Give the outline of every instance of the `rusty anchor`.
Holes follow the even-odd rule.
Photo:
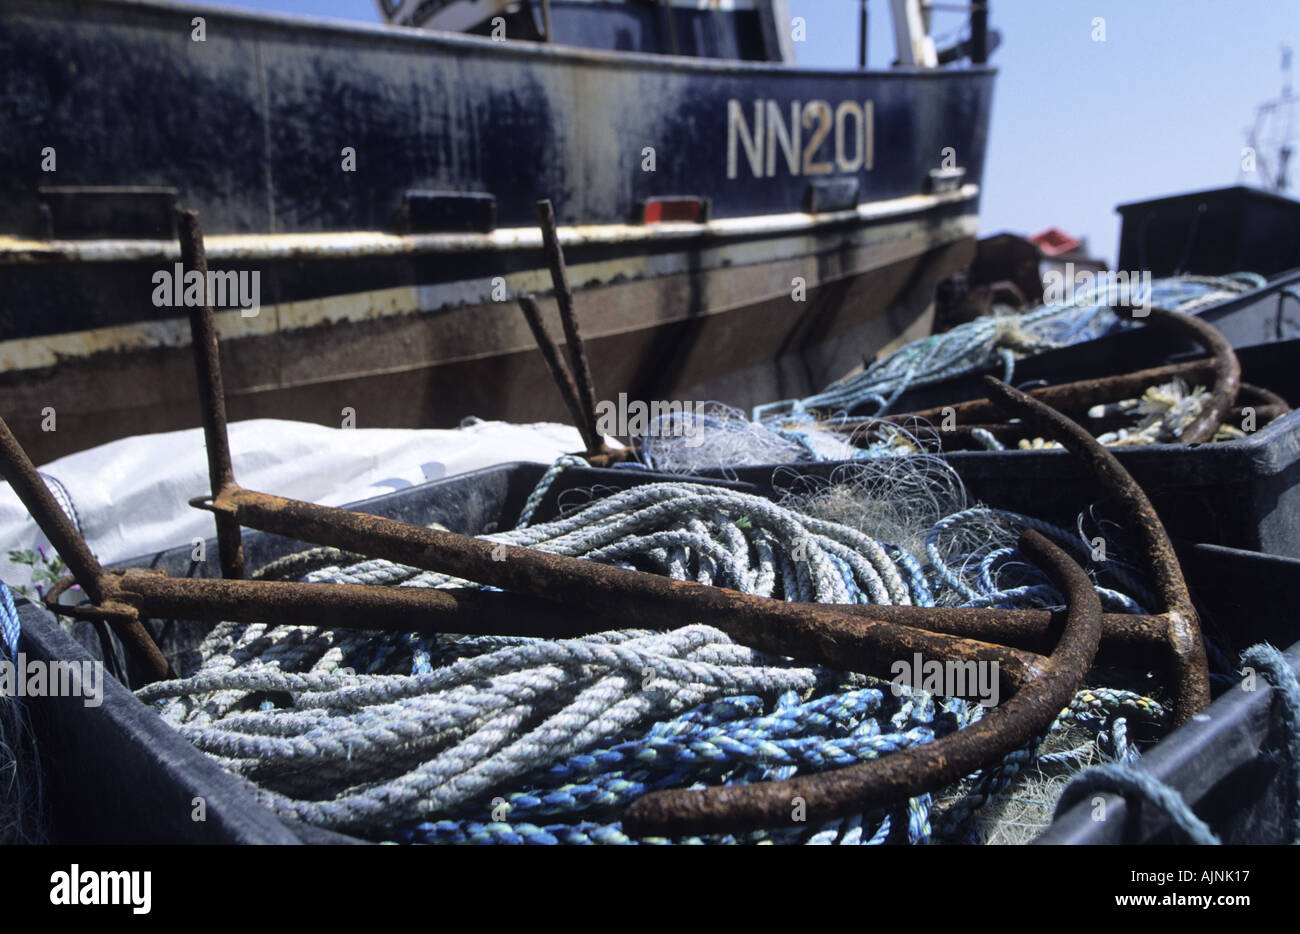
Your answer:
[[[1180,379],[1194,383],[1201,381],[1210,385],[1207,400],[1195,418],[1179,431],[1178,443],[1194,444],[1209,441],[1222,423],[1242,418],[1244,406],[1250,406],[1263,422],[1291,411],[1285,400],[1265,388],[1242,382],[1239,362],[1230,343],[1212,325],[1193,316],[1160,308],[1150,308],[1148,325],[1193,339],[1208,354],[1203,358],[1130,372],[1031,389],[1029,395],[1068,415],[1080,417],[1096,406],[1105,406],[1140,396],[1148,387]],[[973,434],[981,429],[1008,446],[1024,436],[1023,426],[996,421],[998,409],[991,401],[978,399],[870,419],[827,422],[827,427],[850,435],[858,442],[877,437],[885,425],[940,424],[945,450],[977,448]],[[1091,420],[1091,426],[1100,432],[1119,427],[1114,417],[1108,420]]]
[[[788,818],[791,794],[804,796],[811,817],[827,819],[935,789],[997,760],[1046,728],[1081,683],[1098,649],[1164,662],[1170,674],[1176,724],[1187,721],[1209,702],[1208,671],[1199,626],[1171,545],[1150,503],[1115,458],[1083,429],[1042,402],[992,379],[986,380],[991,403],[1054,437],[1083,461],[1100,485],[1133,519],[1164,609],[1159,615],[1103,614],[1085,573],[1049,541],[1026,531],[1020,545],[1069,598],[1064,612],[789,603],[540,552],[244,489],[235,481],[228,444],[215,331],[209,306],[191,311],[213,493],[191,502],[216,514],[224,580],[173,579],[151,571],[105,571],[68,521],[2,420],[0,426],[0,467],[91,601],[76,608],[59,604],[62,586],[45,595],[47,607],[109,625],[158,679],[174,676],[141,620],[162,617],[427,632],[494,633],[560,637],[600,631],[614,625],[656,628],[688,622],[710,624],[752,648],[883,677],[893,661],[920,653],[925,659],[996,662],[1005,703],[981,722],[928,746],[868,763],[783,782],[699,791],[658,792],[636,801],[625,815],[629,832],[662,834],[697,833],[770,826]],[[501,588],[504,593],[243,580],[238,538],[244,526]],[[181,226],[191,260],[202,261],[201,233],[195,216]]]

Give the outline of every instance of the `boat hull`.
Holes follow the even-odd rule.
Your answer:
[[[39,460],[126,435],[194,424],[197,412],[188,349],[187,300],[160,281],[175,269],[174,204],[200,210],[211,269],[257,283],[256,309],[226,303],[216,312],[232,418],[271,415],[338,424],[347,408],[360,426],[447,426],[466,416],[523,419],[565,416],[514,301],[520,293],[549,293],[533,208],[537,198],[553,201],[601,397],[718,399],[739,407],[816,390],[922,321],[931,283],[965,261],[973,244],[993,78],[989,69],[835,72],[765,64],[602,52],[132,0],[10,0],[0,11],[0,112],[13,115],[0,163],[0,409]],[[687,222],[646,223],[646,204],[674,196],[695,199],[702,209]]]
[[[815,237],[829,248],[790,253],[789,236],[711,247],[691,245],[656,256],[606,258],[604,249],[569,248],[570,270],[599,398],[720,400],[745,409],[764,400],[812,393],[893,340],[927,333],[933,283],[965,265],[973,254],[975,218],[957,201],[941,217],[932,212],[871,226],[853,225]],[[468,415],[519,420],[568,418],[515,301],[455,301],[474,281],[392,286],[261,307],[254,318],[234,308],[216,313],[230,418],[277,417],[368,427],[447,427]],[[11,343],[0,349],[0,411],[37,462],[130,434],[172,430],[197,423],[198,402],[186,319],[172,319]],[[391,258],[378,265],[371,259],[292,260],[264,266],[270,283],[336,276],[346,282],[417,282],[421,260]],[[100,264],[73,259],[76,274],[64,276],[70,288],[147,274],[156,259]],[[506,297],[543,284],[547,271],[531,267],[506,276]],[[653,258],[662,265],[695,267],[635,278],[628,274]],[[541,308],[554,336],[562,334],[552,299],[545,297]],[[736,251],[773,257],[765,263],[723,264]]]

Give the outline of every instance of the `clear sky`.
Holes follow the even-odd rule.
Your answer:
[[[1088,238],[1091,252],[1113,262],[1119,238],[1115,204],[1189,190],[1240,182],[1241,151],[1259,103],[1280,93],[1280,48],[1290,42],[1300,69],[1300,0],[991,0],[991,25],[1003,35],[991,62],[999,68],[982,205],[982,232],[1012,231],[1029,235],[1051,225]],[[806,19],[806,40],[795,45],[800,62],[825,67],[854,67],[857,61],[857,0],[788,0],[792,15]],[[374,0],[224,0],[224,5],[377,21]],[[868,0],[871,35],[868,64],[883,66],[893,59],[893,34],[886,0]],[[933,31],[940,36],[962,24],[961,14],[936,14]],[[1105,41],[1094,41],[1095,18],[1104,18]]]

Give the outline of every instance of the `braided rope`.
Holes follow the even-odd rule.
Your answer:
[[[1057,804],[1056,815],[1060,815],[1091,794],[1098,792],[1111,792],[1126,797],[1133,797],[1161,811],[1188,840],[1199,845],[1218,845],[1220,841],[1207,824],[1198,817],[1176,789],[1164,784],[1148,773],[1128,765],[1104,764],[1086,769],[1078,774],[1064,790]]]
[[[1282,652],[1272,645],[1258,644],[1244,651],[1241,656],[1242,663],[1259,669],[1276,691],[1276,701],[1279,705],[1285,739],[1282,753],[1289,782],[1290,798],[1287,809],[1290,840],[1293,844],[1300,843],[1300,680],[1287,662]]]
[[[18,642],[21,632],[21,627],[17,610],[10,589],[0,580],[0,645],[10,658],[16,658],[18,649]]]
[[[935,738],[973,722],[984,710],[974,703],[908,692],[896,697],[872,679],[766,657],[706,626],[690,626],[658,633],[621,629],[573,640],[390,634],[224,623],[213,628],[201,648],[202,666],[182,679],[149,685],[137,693],[190,741],[252,784],[260,800],[278,814],[371,837],[411,842],[636,843],[622,832],[617,815],[633,797],[657,788],[779,779],[862,761]],[[961,602],[973,578],[986,597],[1021,556],[1006,545],[978,564],[975,576],[948,568],[936,547],[927,566],[904,549],[748,494],[695,484],[647,484],[606,497],[567,517],[485,538],[785,599],[878,604]],[[705,842],[797,842],[821,845],[950,840],[1035,758],[1029,747],[980,775],[964,800],[936,823],[930,795],[809,829],[799,824]],[[316,551],[297,568],[338,557],[340,564],[308,571],[307,580],[415,586],[464,586],[464,581],[370,559],[343,566],[348,556]],[[1038,526],[1068,544],[1070,533],[1013,513],[996,513],[1006,539],[1019,527]],[[1094,716],[1102,743],[1127,750],[1123,718]],[[567,465],[555,464],[538,486],[543,488]],[[1132,713],[1114,696],[1108,709]]]

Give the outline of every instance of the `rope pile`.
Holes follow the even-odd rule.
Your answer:
[[[866,760],[933,739],[970,724],[985,711],[978,703],[936,697],[862,676],[765,656],[701,624],[660,632],[618,629],[574,640],[401,635],[226,623],[213,628],[200,650],[202,663],[179,680],[148,685],[137,693],[189,740],[251,783],[256,795],[276,813],[377,840],[506,843],[667,843],[627,837],[618,821],[621,809],[650,789],[783,778]],[[1031,525],[1080,554],[1079,536],[1019,515],[968,508],[951,487],[935,498],[941,519],[909,536],[925,543],[925,563],[912,551],[863,529],[817,517],[817,504],[844,496],[835,486],[787,505],[732,490],[687,483],[653,483],[616,493],[557,520],[483,538],[786,600],[847,603],[1053,606],[1063,600],[1013,547],[1020,528]],[[944,797],[920,796],[890,808],[811,828],[798,822],[748,835],[682,842],[912,843],[973,840],[976,816],[1036,760],[1034,743]],[[431,587],[465,586],[454,578],[318,548],[273,570],[312,581]],[[1163,715],[1154,701],[1117,691],[1103,704],[1077,699],[1060,723],[1087,730],[1113,755],[1126,756],[1125,723],[1136,709]],[[1129,609],[1150,597],[1114,560],[1095,568],[1109,604]]]

